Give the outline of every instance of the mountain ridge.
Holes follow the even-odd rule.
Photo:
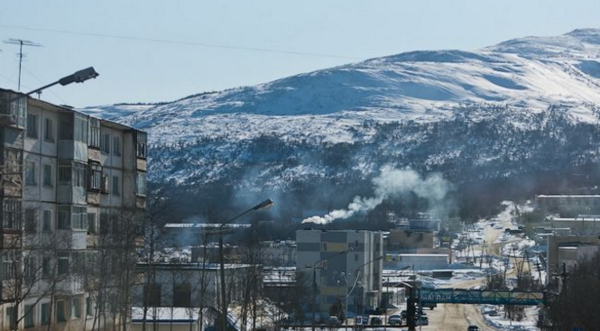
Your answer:
[[[150,180],[198,190],[214,183],[231,186],[233,191],[271,191],[284,192],[301,191],[312,181],[338,183],[358,192],[363,188],[353,188],[352,182],[367,183],[383,166],[410,167],[422,172],[441,172],[456,184],[492,180],[502,180],[512,176],[536,176],[536,172],[572,172],[575,168],[598,162],[597,138],[586,139],[572,129],[595,134],[599,122],[600,86],[600,29],[578,29],[557,37],[529,37],[510,40],[477,51],[443,50],[408,52],[301,74],[257,85],[197,94],[164,104],[96,107],[82,110],[97,115],[117,116],[119,122],[149,131],[150,140]],[[546,150],[563,150],[567,154],[548,156]]]

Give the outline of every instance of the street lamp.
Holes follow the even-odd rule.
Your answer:
[[[219,233],[219,255],[220,265],[221,297],[221,312],[222,316],[221,323],[221,331],[227,331],[227,306],[226,289],[224,267],[223,237],[223,232],[226,225],[231,223],[241,217],[251,212],[266,209],[272,206],[275,203],[270,199],[268,199],[255,206],[241,213],[225,222],[221,223],[218,233]]]
[[[40,92],[45,89],[52,86],[59,84],[63,86],[73,83],[82,83],[90,79],[96,78],[99,74],[95,71],[93,67],[90,67],[85,69],[78,71],[68,76],[66,76],[52,83],[46,85],[24,94],[20,94],[17,96],[9,100],[9,103],[26,97],[32,94]]]
[[[355,276],[355,282],[352,288],[348,293],[345,298],[346,301],[348,298],[352,293],[355,289],[358,284],[360,278],[361,278],[360,274],[360,270],[366,266],[376,261],[382,260],[385,256],[386,255],[381,255],[367,262],[356,268],[354,272]],[[365,286],[360,286],[362,287],[361,300],[361,315],[363,314],[364,310],[364,306]],[[357,305],[356,295],[354,297],[354,301],[355,309]],[[355,318],[356,320],[357,311],[354,311]],[[368,276],[369,275],[363,274],[362,277]]]
[[[316,294],[317,290],[316,275],[316,269],[323,268],[318,266],[323,262],[335,257],[348,253],[349,251],[353,251],[354,248],[351,246],[347,249],[339,252],[330,256],[317,261],[311,266],[306,266],[307,269],[312,270],[313,289],[312,290],[312,319],[311,323],[312,327],[312,331],[315,331],[315,323],[316,313],[315,309],[316,303]]]

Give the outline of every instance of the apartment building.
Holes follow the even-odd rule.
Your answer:
[[[330,307],[337,302],[343,303],[349,313],[361,313],[379,307],[381,299],[383,259],[383,232],[377,232],[361,230],[297,230],[296,235],[296,270],[305,279],[316,288],[314,300],[316,313],[322,317],[327,317]]]
[[[133,257],[134,246],[139,244],[139,228],[137,223],[145,206],[146,186],[146,133],[123,125],[90,116],[70,108],[27,97],[14,100],[21,94],[0,88],[0,142],[2,167],[0,191],[1,206],[0,267],[0,329],[39,330],[71,330],[105,329],[128,319],[124,306],[115,304],[123,298],[122,290],[127,285],[122,279],[134,278],[123,268]]]

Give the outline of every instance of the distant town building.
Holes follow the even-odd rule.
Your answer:
[[[136,325],[143,324],[144,310],[146,311],[146,320],[150,325],[152,320],[163,320],[164,327],[159,330],[169,330],[169,323],[164,321],[166,317],[162,315],[173,307],[184,320],[182,324],[187,325],[186,331],[191,325],[196,327],[202,320],[204,324],[213,325],[218,312],[213,314],[211,319],[207,320],[206,316],[200,316],[202,311],[218,307],[218,301],[220,297],[220,263],[196,263],[182,262],[180,263],[156,263],[152,264],[140,263],[137,266],[138,275],[143,278],[134,289],[133,294],[134,299],[133,306],[136,313]],[[225,264],[224,268],[227,287],[227,298],[228,302],[240,301],[244,296],[247,282],[252,273],[256,271],[260,283],[262,283],[262,276],[261,267],[244,264]]]
[[[267,266],[282,267],[287,267],[294,266],[296,262],[296,243],[291,240],[283,240],[279,241],[264,241],[260,243],[261,251],[262,263]]]
[[[547,273],[547,283],[556,283],[560,279],[552,278],[562,271],[561,267],[563,263],[567,266],[567,271],[580,260],[589,258],[599,250],[599,239],[597,235],[572,235],[562,236],[554,235],[547,237],[548,241],[547,248],[547,263],[546,267]]]
[[[434,232],[430,231],[417,231],[406,229],[391,229],[385,237],[385,244],[386,252],[412,252],[417,249],[422,248],[434,248],[435,238]]]
[[[359,230],[297,230],[296,235],[297,252],[296,257],[296,273],[304,273],[304,278],[309,279],[311,284],[317,288],[314,300],[316,304],[315,311],[322,316],[327,316],[331,306],[339,301],[347,307],[348,311],[355,313],[361,313],[379,307],[381,300],[383,260],[383,232],[378,232]]]
[[[385,269],[396,270],[408,269],[417,270],[426,270],[445,269],[449,267],[450,260],[448,254],[386,254],[385,262],[384,265]]]
[[[566,218],[559,218],[553,217],[549,218],[552,229],[570,229],[570,234],[575,235],[600,235],[600,216],[582,216],[584,217]]]
[[[573,214],[600,214],[600,195],[536,195],[535,199],[537,207],[542,211],[548,213],[557,213],[562,214],[566,213]]]

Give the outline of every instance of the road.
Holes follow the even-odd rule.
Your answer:
[[[482,330],[492,330],[490,331],[502,330],[487,325],[477,306],[465,304],[440,304],[433,310],[426,310],[429,320],[430,325],[426,327],[422,327],[422,330],[466,331],[469,325],[477,325]],[[495,255],[499,255],[500,249],[502,245],[512,243],[512,240],[502,243],[496,243],[498,239],[503,233],[505,228],[512,227],[511,216],[509,213],[503,213],[494,223],[501,226],[497,229],[487,225],[484,231],[484,239],[489,248],[489,254]],[[485,284],[485,278],[470,280],[466,280],[452,285],[455,288],[463,288],[467,289]],[[478,250],[482,247],[474,247]],[[511,269],[509,272],[516,272]]]

